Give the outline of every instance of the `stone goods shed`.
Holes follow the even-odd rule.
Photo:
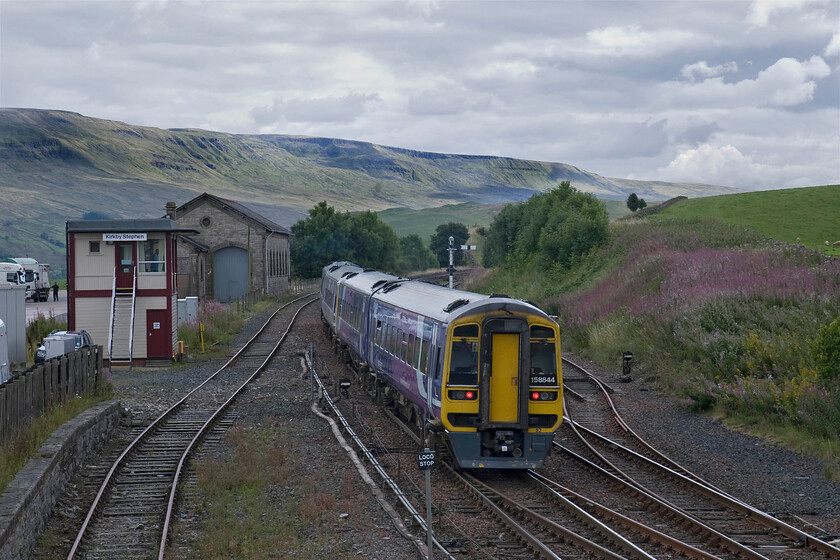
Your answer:
[[[167,216],[177,221],[182,228],[194,229],[199,233],[179,237],[178,250],[178,279],[179,297],[196,296],[203,300],[230,301],[252,291],[264,290],[267,294],[280,295],[289,288],[289,243],[290,231],[237,202],[204,193],[177,208],[173,201],[166,205]]]

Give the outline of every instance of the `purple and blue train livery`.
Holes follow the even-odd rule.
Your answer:
[[[531,303],[502,296],[490,296],[413,281],[339,261],[325,267],[322,276],[322,319],[338,343],[348,352],[351,361],[376,390],[391,401],[400,416],[422,427],[427,421],[445,433],[452,453],[460,468],[524,469],[540,467],[551,448],[554,435],[562,420],[562,377],[559,330],[555,321]]]

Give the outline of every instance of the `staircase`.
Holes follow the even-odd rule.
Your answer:
[[[133,276],[133,284],[131,288],[116,288],[116,267],[115,269],[112,293],[109,344],[110,364],[115,365],[124,364],[131,365],[133,357],[134,325],[136,298],[137,272],[135,266]]]

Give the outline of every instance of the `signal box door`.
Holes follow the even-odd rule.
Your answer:
[[[519,403],[519,363],[520,335],[516,333],[492,333],[492,359],[490,385],[490,396],[489,419],[490,423],[514,423],[518,421]]]
[[[146,312],[147,338],[147,358],[168,358],[172,357],[172,344],[169,329],[168,312],[164,309],[148,309]]]
[[[134,284],[134,272],[136,264],[136,242],[115,242],[114,244],[116,259],[116,289],[131,289]]]

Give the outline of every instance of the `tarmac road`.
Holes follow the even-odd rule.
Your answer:
[[[67,306],[67,294],[66,290],[59,290],[59,301],[52,301],[52,293],[50,293],[50,300],[45,302],[36,302],[26,301],[26,319],[27,325],[40,314],[46,317],[53,316],[57,318],[66,320],[68,311]]]

